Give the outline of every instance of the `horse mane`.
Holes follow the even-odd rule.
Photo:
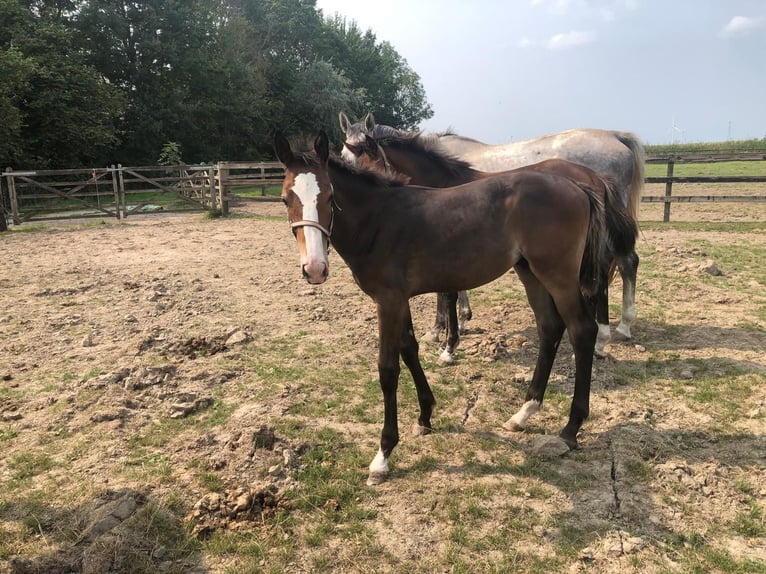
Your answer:
[[[390,126],[378,124],[375,124],[371,135],[376,139],[380,138],[393,137],[405,135],[412,132],[406,132]]]
[[[389,188],[406,186],[409,180],[407,176],[399,174],[386,174],[376,170],[369,170],[361,169],[336,156],[330,156],[328,162],[337,170],[360,179],[371,186]],[[314,165],[318,164],[316,157],[309,153],[309,158],[312,160]]]
[[[474,178],[478,176],[479,172],[473,169],[469,163],[445,152],[439,143],[440,134],[426,135],[421,132],[400,132],[385,137],[375,138],[377,143],[384,148],[395,149],[410,154],[417,154],[434,164],[452,176],[463,176],[467,174]]]

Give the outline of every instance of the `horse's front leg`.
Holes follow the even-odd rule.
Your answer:
[[[636,318],[635,299],[635,294],[639,257],[634,250],[628,256],[618,259],[618,269],[622,278],[623,286],[622,314],[620,323],[615,331],[624,338],[629,340],[632,336],[631,327]]]
[[[400,369],[399,362],[399,356],[402,333],[406,323],[407,304],[406,300],[377,304],[379,336],[379,347],[378,366],[380,383],[384,402],[384,423],[381,435],[379,450],[369,467],[368,485],[376,485],[386,481],[389,471],[388,459],[399,440],[397,413],[397,392]]]

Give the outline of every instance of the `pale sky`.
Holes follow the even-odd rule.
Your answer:
[[[451,130],[490,143],[517,141],[567,129],[587,127],[631,131],[650,144],[766,138],[766,0],[376,0],[316,0],[326,17],[336,12],[357,23],[362,30],[372,29],[379,41],[388,41],[420,77],[435,115],[419,127],[427,132]]]

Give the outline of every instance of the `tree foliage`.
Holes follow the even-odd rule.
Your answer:
[[[419,78],[392,46],[340,17],[326,19],[312,0],[0,0],[0,127],[0,159],[7,165],[28,168],[74,167],[120,163],[127,165],[154,164],[167,141],[177,143],[188,162],[271,158],[271,134],[278,129],[292,136],[312,138],[320,127],[326,129],[340,143],[337,115],[340,110],[356,117],[373,110],[379,122],[410,129],[433,115]]]

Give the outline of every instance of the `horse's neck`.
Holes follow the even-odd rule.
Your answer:
[[[396,171],[410,177],[410,184],[432,187],[449,187],[464,184],[479,178],[480,174],[465,164],[450,161],[450,158],[433,151],[429,151],[422,148],[420,143],[413,141],[409,146],[391,147],[382,146],[392,168]]]
[[[334,195],[333,204],[334,214],[333,229],[331,235],[331,242],[340,255],[345,258],[349,254],[354,253],[359,247],[360,238],[369,232],[374,232],[370,223],[370,214],[375,212],[376,206],[382,199],[383,193],[378,193],[368,188],[368,184],[364,178],[330,162],[328,167]]]

